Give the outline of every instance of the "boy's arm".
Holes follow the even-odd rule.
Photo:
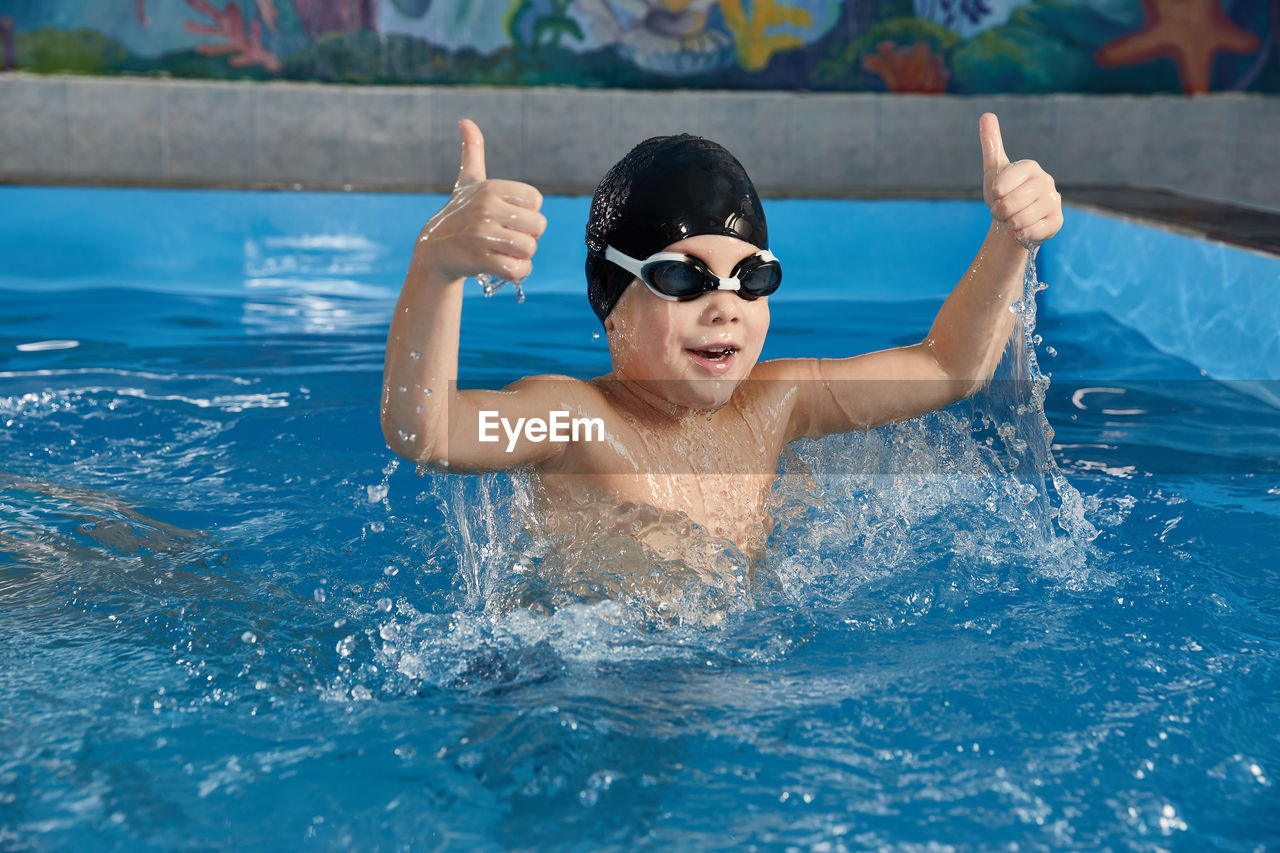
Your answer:
[[[780,371],[803,380],[791,421],[792,437],[827,435],[911,418],[973,395],[988,383],[999,361],[1016,319],[1009,306],[1020,298],[1028,250],[1056,234],[1062,223],[1061,202],[1052,178],[1033,160],[1010,164],[1004,150],[996,116],[987,113],[979,119],[984,171],[984,196],[994,219],[973,263],[942,306],[926,338],[917,344],[844,359],[792,362]]]
[[[547,400],[563,382],[518,383],[507,391],[458,391],[456,386],[463,285],[466,277],[484,273],[507,280],[521,280],[529,274],[533,254],[546,223],[539,211],[541,196],[534,187],[512,181],[486,181],[482,135],[473,122],[461,121],[463,148],[459,180],[447,204],[421,230],[388,334],[381,415],[383,435],[394,452],[419,464],[456,470],[496,470],[540,461],[562,450],[565,445],[520,441],[508,452],[506,437],[497,442],[479,442],[478,411],[495,411],[510,419],[546,415]]]

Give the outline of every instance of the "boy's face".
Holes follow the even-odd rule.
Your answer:
[[[670,404],[709,412],[725,405],[740,382],[748,376],[758,360],[769,327],[768,297],[748,301],[731,291],[713,291],[685,303],[662,299],[637,279],[624,292],[605,322],[615,377],[635,383]],[[760,250],[755,246],[733,237],[702,235],[676,242],[662,251],[687,254],[702,260],[714,274],[727,278],[739,262]]]

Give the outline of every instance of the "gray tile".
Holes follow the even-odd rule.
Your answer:
[[[1034,160],[1052,174],[1059,164],[1055,101],[1051,97],[1037,96],[968,97],[970,123],[967,140],[962,139],[962,144],[968,144],[980,168],[981,152],[978,130],[979,119],[984,112],[992,112],[998,117],[1004,146],[1011,161]]]
[[[523,102],[526,175],[528,180],[546,192],[590,194],[604,173],[625,152],[616,152],[612,143],[612,102],[616,94],[608,91],[549,88],[538,88],[527,91]]]
[[[82,79],[70,84],[68,90],[69,137],[68,154],[68,174],[109,178],[155,179],[163,176],[165,152],[165,114],[167,85],[163,81]]]
[[[713,116],[717,126],[716,131],[704,134],[727,147],[742,164],[761,192],[771,194],[788,192],[799,171],[793,155],[793,115],[794,97],[788,92],[751,92],[728,95],[718,104],[719,112]]]
[[[360,87],[347,89],[346,130],[346,182],[359,185],[421,185],[427,182],[430,170],[431,152],[425,138],[430,119],[430,101],[421,89],[409,88]]]
[[[460,164],[461,140],[458,123],[461,118],[471,118],[484,134],[487,177],[523,181],[529,177],[524,136],[523,105],[524,92],[519,90],[460,86],[428,89],[429,113],[425,137],[428,162],[425,184],[442,189],[454,186]]]
[[[632,92],[620,93],[613,105],[614,152],[616,160],[637,144],[654,136],[688,133],[710,139],[722,145],[734,155],[758,184],[777,182],[781,175],[776,163],[790,145],[791,128],[789,95],[784,93],[724,92]]]
[[[309,181],[334,184],[342,183],[345,170],[345,87],[273,83],[254,86],[255,168],[257,179],[264,181]]]
[[[1251,96],[1240,102],[1234,151],[1235,169],[1235,184],[1232,195],[1241,201],[1280,211],[1280,100],[1272,96]]]
[[[896,95],[884,97],[880,105],[880,120],[876,154],[876,186],[883,188],[913,190],[968,190],[981,187],[981,157],[977,134],[977,119],[983,109],[972,99],[931,96]]]
[[[1239,107],[1245,101],[1240,96],[1162,97],[1152,99],[1149,108],[1149,119],[1141,163],[1143,184],[1168,188],[1177,191],[1221,198],[1227,197],[1233,187],[1235,175],[1233,147],[1229,141],[1235,138]]]
[[[1151,99],[1146,97],[1055,95],[1057,122],[1057,151],[1050,171],[1060,185],[1134,185],[1142,180],[1142,161],[1147,131],[1150,123],[1149,110]]]
[[[0,173],[13,176],[59,174],[66,168],[68,145],[67,84],[65,79],[11,73],[0,76]]]
[[[785,176],[786,186],[790,192],[830,195],[862,191],[878,186],[876,167],[881,95],[800,95],[792,96],[790,143],[787,149],[778,153],[784,162],[779,165]]]
[[[726,93],[715,92],[699,93],[677,91],[673,92],[622,92],[613,103],[614,148],[623,153],[648,138],[686,133],[702,136],[719,141],[724,136],[726,113],[724,98]]]
[[[256,177],[254,135],[255,110],[252,87],[242,84],[175,81],[166,85],[166,97],[168,153],[165,176],[172,179],[210,181],[249,181]]]

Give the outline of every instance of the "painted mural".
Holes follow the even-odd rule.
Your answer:
[[[269,78],[387,84],[573,85],[587,87],[785,89],[930,93],[1131,93],[1237,91],[1280,93],[1280,0],[238,0],[6,0],[0,4],[0,57],[4,67],[41,73],[146,74],[201,78]]]

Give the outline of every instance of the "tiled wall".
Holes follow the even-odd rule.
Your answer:
[[[633,144],[649,136],[686,130],[718,140],[737,155],[765,194],[827,196],[871,192],[973,192],[981,188],[977,117],[987,109],[999,114],[1009,155],[1038,159],[1063,186],[1113,184],[1157,187],[1280,210],[1280,98],[1223,94],[1201,98],[1076,95],[964,97],[817,94],[782,92],[650,92],[570,89],[394,88],[52,77],[0,74],[0,179],[254,183],[448,189],[459,165],[457,119],[469,115],[485,130],[489,175],[531,182],[548,192],[589,193],[603,172]]]

